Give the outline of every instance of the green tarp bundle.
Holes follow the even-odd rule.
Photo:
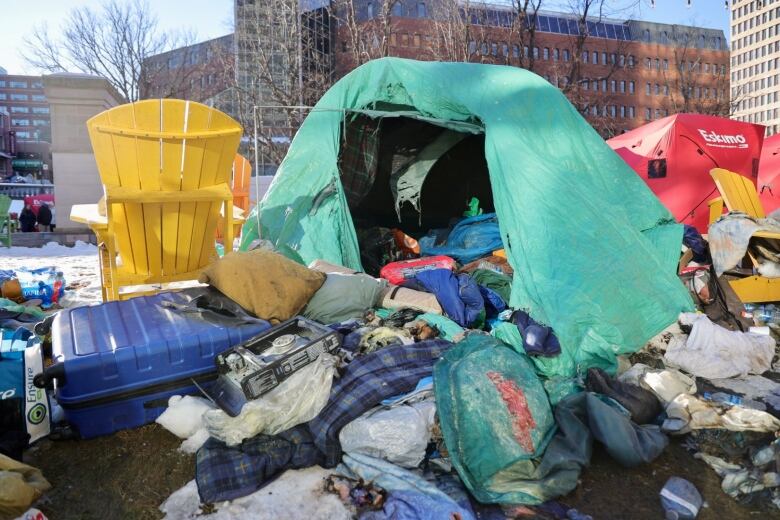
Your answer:
[[[297,133],[268,193],[249,217],[242,234],[242,249],[259,237],[272,241],[283,254],[305,264],[319,258],[361,271],[357,238],[337,166],[344,119],[355,112],[372,117],[414,117],[460,132],[484,132],[486,161],[504,247],[514,272],[510,304],[526,310],[535,319],[554,328],[564,352],[544,365],[544,376],[566,376],[589,366],[614,367],[615,355],[634,351],[693,306],[689,295],[675,275],[683,229],[636,174],[608,146],[557,88],[533,73],[515,67],[460,63],[423,62],[387,57],[367,63],[341,79],[318,102]]]

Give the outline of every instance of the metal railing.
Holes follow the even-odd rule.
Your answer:
[[[44,184],[30,183],[0,183],[0,195],[6,195],[13,199],[22,199],[25,197],[43,194],[52,194],[54,191],[54,185],[49,183]]]

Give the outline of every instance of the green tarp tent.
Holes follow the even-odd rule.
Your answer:
[[[355,223],[368,214],[374,223],[389,226],[396,214],[390,180],[398,177],[397,158],[425,154],[443,140],[455,143],[424,179],[420,220],[407,218],[399,227],[439,224],[462,213],[468,194],[475,194],[498,215],[502,240],[514,272],[511,306],[526,309],[534,319],[554,327],[564,350],[560,356],[536,364],[545,376],[569,376],[588,366],[614,367],[615,355],[635,351],[693,304],[676,274],[683,229],[636,174],[608,146],[557,88],[533,73],[515,67],[460,63],[422,62],[388,57],[366,63],[337,82],[320,100],[300,127],[265,197],[253,211],[243,229],[242,250],[258,237],[272,241],[284,254],[305,264],[319,258],[357,270],[362,268]],[[468,133],[465,139],[442,139],[444,131]],[[430,159],[417,162],[430,169]]]

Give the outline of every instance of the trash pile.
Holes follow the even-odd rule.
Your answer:
[[[586,520],[592,516],[566,505],[566,496],[577,488],[597,446],[623,467],[640,467],[657,459],[671,442],[680,442],[721,476],[725,493],[764,512],[780,508],[780,371],[776,342],[780,315],[766,305],[735,308],[711,259],[720,257],[695,229],[672,222],[666,210],[552,86],[530,73],[475,65],[375,60],[346,76],[321,100],[322,106],[364,109],[371,101],[370,115],[313,110],[297,134],[271,188],[242,230],[241,252],[229,252],[201,272],[201,286],[62,310],[33,333],[21,327],[3,338],[1,368],[9,368],[21,385],[10,395],[36,395],[37,403],[17,401],[1,434],[15,428],[22,445],[4,454],[19,462],[25,445],[51,427],[50,437],[89,439],[156,422],[182,441],[180,451],[195,455],[195,477],[159,506],[168,519],[291,518],[532,518]],[[668,518],[695,518],[707,499],[690,482],[674,477],[654,491]],[[24,485],[8,499],[0,494],[0,512],[21,515],[48,486],[34,469],[7,463]],[[482,91],[489,80],[498,93],[487,101]]]

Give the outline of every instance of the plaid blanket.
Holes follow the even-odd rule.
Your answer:
[[[335,467],[340,461],[342,452],[337,436],[343,427],[386,398],[408,392],[414,389],[420,379],[431,375],[434,364],[453,343],[438,339],[422,342],[408,346],[390,346],[374,353],[357,358],[349,364],[344,375],[334,383],[328,403],[318,415],[309,425],[315,444],[324,455],[324,467]]]
[[[360,115],[350,121],[346,121],[339,159],[340,179],[350,206],[355,208],[369,192],[373,186],[376,175],[378,160],[379,128],[380,120]]]
[[[213,438],[209,439],[197,453],[196,460],[196,480],[200,497],[203,503],[210,503],[233,499],[253,493],[284,470],[304,468],[322,463],[322,455],[312,442],[311,435],[306,425],[300,425],[274,436],[260,435],[246,440],[240,445],[232,448]]]

